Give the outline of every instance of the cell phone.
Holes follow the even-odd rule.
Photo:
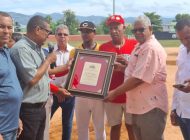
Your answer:
[[[187,86],[183,84],[182,84],[174,84],[173,87],[176,88],[183,88]]]

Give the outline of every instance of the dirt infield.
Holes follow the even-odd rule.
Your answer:
[[[176,66],[175,64],[178,48],[166,48],[167,54],[168,54],[167,65],[167,71],[168,75],[167,80],[167,85],[169,101],[169,108],[171,108],[172,97],[173,91],[172,85],[174,84],[174,79],[176,70]],[[61,110],[59,109],[55,114],[52,120],[51,121],[50,136],[50,140],[61,140]],[[181,133],[178,127],[176,127],[172,126],[170,122],[169,115],[168,115],[166,128],[165,130],[164,137],[165,135],[165,140],[183,140]],[[72,136],[72,140],[77,140],[77,134],[76,121],[74,117],[73,125]],[[126,130],[124,126],[125,125],[122,125],[121,136],[121,140],[128,140],[128,138]],[[90,136],[90,140],[95,140],[94,131],[92,123],[91,122],[89,128],[90,132],[89,134]],[[109,132],[110,128],[106,125],[107,140],[111,140],[109,138]]]

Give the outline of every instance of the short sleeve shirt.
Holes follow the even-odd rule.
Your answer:
[[[0,48],[0,92],[0,133],[6,133],[17,129],[18,127],[18,123],[20,107],[23,93],[18,80],[15,67],[10,57],[9,50],[10,49],[3,47],[5,48]]]
[[[134,48],[137,43],[138,42],[134,39],[129,39],[125,38],[125,42],[124,45],[119,48],[115,48],[117,47],[111,42],[113,41],[110,41],[101,45],[100,47],[100,51],[114,52],[115,53],[119,55],[121,54],[125,56],[124,57],[128,60],[130,60],[131,52],[132,52]],[[113,73],[110,85],[110,90],[112,90],[116,88],[121,85],[124,81],[124,73],[122,72],[117,71],[113,71]],[[110,102],[117,103],[126,103],[126,95],[125,93],[123,94],[118,96],[112,101]]]
[[[165,112],[169,111],[168,110],[168,99],[166,87],[166,58],[167,56],[165,50],[155,38],[153,34],[149,40],[142,44],[143,45],[138,45],[134,50],[125,73],[126,74],[126,78],[134,77],[142,80],[145,83],[143,83],[137,87],[127,92],[127,97],[128,95],[127,101],[128,105],[127,106],[127,111],[128,113],[137,114],[143,114],[155,108],[159,108]]]
[[[44,53],[40,46],[39,46],[34,42],[25,36],[14,45],[11,49],[11,57],[15,65],[17,70],[17,74],[24,94],[23,98],[23,102],[29,103],[33,103],[44,102],[46,101],[49,95],[49,84],[50,80],[48,74],[48,72],[46,72],[43,76],[38,82],[37,84],[32,87],[29,87],[28,83],[33,79],[36,74],[38,69],[44,61],[45,57]]]

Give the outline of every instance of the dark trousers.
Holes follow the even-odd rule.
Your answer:
[[[46,114],[45,108],[44,106],[40,107],[25,107],[21,105],[20,116],[21,121],[22,119],[23,126],[23,130],[19,138],[19,140],[43,140],[45,126]]]
[[[75,97],[68,98],[64,101],[60,103],[59,104],[57,98],[54,94],[53,97],[53,104],[51,110],[51,117],[52,119],[53,115],[58,108],[59,107],[63,108],[62,109],[62,140],[71,140],[72,125],[73,119],[74,108],[75,102]]]
[[[177,115],[177,120],[179,124],[181,131],[183,135],[184,140],[190,140],[190,119],[186,118],[182,118],[178,116]]]

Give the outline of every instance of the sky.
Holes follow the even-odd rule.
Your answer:
[[[85,16],[89,16],[93,15],[98,16],[107,16],[113,14],[113,0],[0,0],[1,9],[0,10],[2,11],[11,12],[15,12],[24,14],[28,15],[32,15],[37,12],[45,13],[46,14],[57,13],[61,13],[65,10],[69,9],[75,12],[76,15]],[[134,17],[140,15],[141,15],[145,12],[155,12],[159,15],[163,17],[175,17],[176,14],[182,14],[186,13],[190,14],[190,0],[115,0],[115,13],[121,15],[125,17]]]

